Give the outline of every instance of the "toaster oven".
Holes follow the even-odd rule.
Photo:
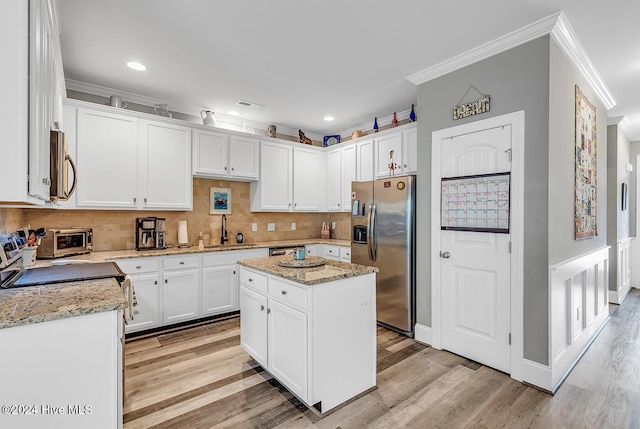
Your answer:
[[[93,249],[93,235],[92,228],[69,228],[67,229],[48,229],[42,239],[37,251],[37,257],[44,259],[58,258],[68,256],[85,254],[90,253]]]

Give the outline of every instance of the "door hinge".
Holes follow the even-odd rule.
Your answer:
[[[511,333],[509,333],[508,336],[508,344],[511,345]]]
[[[510,240],[508,243],[508,252],[511,253],[512,253],[512,243]]]
[[[512,162],[512,150],[511,148],[506,150],[505,149],[505,153],[507,153],[509,161],[510,162]]]

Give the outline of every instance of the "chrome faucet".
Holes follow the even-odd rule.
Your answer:
[[[229,241],[228,237],[226,221],[227,221],[226,216],[224,213],[222,216],[221,236],[221,244],[224,244]]]

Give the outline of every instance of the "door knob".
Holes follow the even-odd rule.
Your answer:
[[[449,259],[451,256],[450,252],[446,251],[444,252],[440,252],[440,256],[444,259]]]

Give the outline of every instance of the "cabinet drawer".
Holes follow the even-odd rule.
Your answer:
[[[270,296],[283,302],[299,308],[303,310],[307,310],[307,290],[297,286],[272,278],[269,279],[268,292]]]
[[[339,250],[339,254],[340,258],[346,258],[350,259],[351,257],[351,248],[349,247],[340,247]]]
[[[242,268],[240,270],[240,283],[248,287],[256,290],[266,294],[267,292],[267,277],[264,275]]]
[[[324,248],[323,253],[323,257],[328,258],[326,259],[338,260],[340,256],[340,250],[339,246],[335,245],[324,245],[323,248]]]
[[[163,262],[163,266],[165,270],[179,269],[188,268],[197,268],[199,265],[198,260],[198,256],[179,256],[173,257],[164,258]]]
[[[129,259],[120,259],[115,261],[122,271],[128,274],[146,273],[153,272],[157,272],[159,268],[159,260],[155,258],[131,258]]]

